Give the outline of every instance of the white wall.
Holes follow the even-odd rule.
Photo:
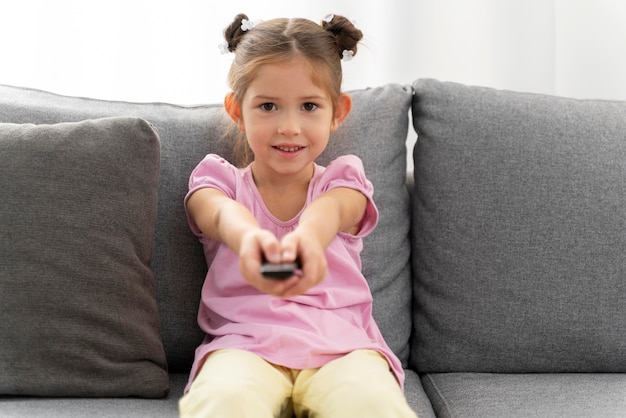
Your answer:
[[[421,59],[415,63],[418,75],[478,85],[532,92],[552,93],[554,89],[553,75],[554,71],[554,9],[551,1],[537,0],[517,0],[509,1],[475,0],[471,1],[455,0],[434,1],[420,0],[415,15],[420,16],[417,31],[417,47]]]
[[[501,88],[587,98],[626,99],[626,27],[626,2],[619,0],[375,0],[367,2],[352,0],[319,0],[315,2],[231,0],[225,4],[202,0],[0,0],[0,83],[39,88],[63,94],[132,101],[160,101],[190,104],[220,101],[226,91],[225,78],[231,56],[218,53],[217,44],[222,41],[221,31],[237,12],[244,11],[252,18],[268,19],[278,16],[300,16],[319,21],[329,12],[341,13],[355,20],[366,36],[357,57],[345,65],[346,90],[390,82],[409,83],[421,76]]]
[[[626,2],[622,0],[598,0],[588,1],[578,0],[573,2],[566,0],[556,0],[555,73],[555,94],[575,97],[626,100]]]

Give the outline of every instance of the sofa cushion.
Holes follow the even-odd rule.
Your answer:
[[[178,403],[188,379],[188,373],[179,374],[170,374],[170,392],[167,397],[159,399],[146,399],[133,397],[113,398],[44,398],[22,397],[15,396],[2,398],[0,405],[0,415],[4,418],[83,418],[87,417],[108,418],[179,418]]]
[[[141,117],[156,125],[161,141],[161,167],[158,191],[159,203],[152,268],[156,279],[162,334],[170,372],[189,372],[195,349],[203,337],[196,323],[200,292],[206,271],[202,248],[188,227],[183,206],[190,172],[207,153],[217,153],[232,161],[232,145],[223,138],[225,114],[222,105],[181,106],[159,103],[127,103],[61,96],[37,90],[0,86],[0,122],[33,123],[51,123],[121,115]],[[408,192],[405,187],[406,169],[406,139],[412,95],[411,87],[392,84],[376,88],[352,91],[353,110],[340,129],[334,134],[320,161],[323,165],[340,154],[354,153],[362,158],[367,176],[375,186],[374,197],[380,211],[379,226],[365,239],[362,257],[364,274],[370,282],[374,298],[374,315],[388,343],[406,366],[408,361],[411,326],[410,306],[411,302]]]
[[[127,396],[162,397],[168,392],[168,382],[164,350],[160,338],[154,279],[150,267],[156,212],[159,159],[159,142],[157,133],[146,121],[134,118],[110,118],[52,125],[16,124],[0,124],[0,230],[0,336],[0,394],[58,396]]]
[[[421,79],[414,84],[416,94],[413,105],[414,124],[419,136],[414,152],[415,172],[415,206],[414,211],[415,337],[411,360],[420,372],[626,372],[626,279],[626,224],[624,214],[626,203],[626,102],[579,100],[543,95],[519,93]]]
[[[222,126],[222,105],[192,106],[181,106],[158,103],[132,103],[63,96],[37,90],[0,85],[0,122],[31,123],[51,123],[117,116],[131,116],[146,119],[158,129],[161,145],[160,177],[158,187],[158,208],[153,258],[151,267],[157,284],[157,299],[161,322],[161,333],[170,372],[188,374],[196,347],[202,340],[203,336],[196,322],[200,292],[206,270],[202,249],[194,235],[190,233],[186,220],[182,202],[186,193],[189,174],[194,167],[207,152],[227,153],[230,147],[219,139]]]
[[[423,385],[432,402],[437,417],[444,418],[460,417],[469,418],[515,418],[538,417],[546,418],[579,417],[622,417],[626,408],[626,375],[617,373],[594,374],[590,373],[493,374],[483,373],[436,373],[422,376]]]

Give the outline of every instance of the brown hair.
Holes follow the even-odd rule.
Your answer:
[[[288,61],[297,56],[302,56],[310,62],[315,70],[314,81],[327,91],[333,103],[337,101],[341,94],[342,75],[341,60],[344,51],[351,51],[354,56],[357,51],[357,44],[364,35],[347,18],[337,15],[329,15],[319,25],[307,19],[296,18],[290,19],[278,18],[256,24],[252,29],[244,30],[250,22],[246,14],[239,14],[224,31],[224,37],[228,45],[228,51],[236,53],[227,79],[235,99],[240,103],[260,67],[265,64]],[[240,165],[248,164],[252,158],[252,153],[248,146],[245,135],[241,134],[237,139],[235,146],[235,154]]]

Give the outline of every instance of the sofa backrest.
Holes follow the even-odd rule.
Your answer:
[[[37,90],[0,86],[0,122],[50,124],[116,116],[131,116],[145,119],[156,127],[161,141],[160,179],[158,189],[158,207],[152,264],[155,279],[162,337],[170,372],[185,372],[189,370],[195,349],[203,337],[196,324],[200,291],[206,272],[201,246],[188,228],[183,207],[190,172],[207,153],[217,153],[230,160],[232,156],[230,143],[222,139],[224,130],[224,112],[221,104],[186,107],[160,103],[127,103],[61,96]],[[374,196],[380,211],[379,227],[364,242],[363,271],[371,286],[375,301],[374,314],[390,346],[406,365],[408,361],[411,327],[410,306],[411,302],[409,220],[408,194],[405,187],[406,157],[405,141],[408,129],[408,114],[413,90],[408,86],[389,85],[352,92],[353,111],[343,125],[332,137],[330,145],[319,161],[324,164],[339,155],[352,152],[362,158],[367,176],[374,183]]]
[[[419,372],[626,372],[626,112],[626,102],[575,99],[520,93],[421,79],[414,84],[413,116],[418,139],[414,152],[415,168],[413,259],[415,287],[415,333],[411,360]]]

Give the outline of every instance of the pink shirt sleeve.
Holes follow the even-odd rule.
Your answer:
[[[202,236],[201,232],[187,211],[187,202],[190,196],[199,189],[206,188],[213,188],[221,191],[231,198],[235,198],[235,194],[237,178],[236,173],[238,169],[223,158],[215,154],[209,154],[201,161],[191,173],[189,181],[189,190],[184,200],[186,214],[189,225],[194,234],[198,236]]]
[[[377,225],[379,214],[373,200],[374,189],[372,183],[366,178],[362,162],[356,155],[344,155],[332,161],[326,168],[317,186],[320,194],[335,188],[344,187],[360,191],[367,199],[367,204],[365,212],[361,221],[359,233],[355,237],[360,238],[367,236]]]

